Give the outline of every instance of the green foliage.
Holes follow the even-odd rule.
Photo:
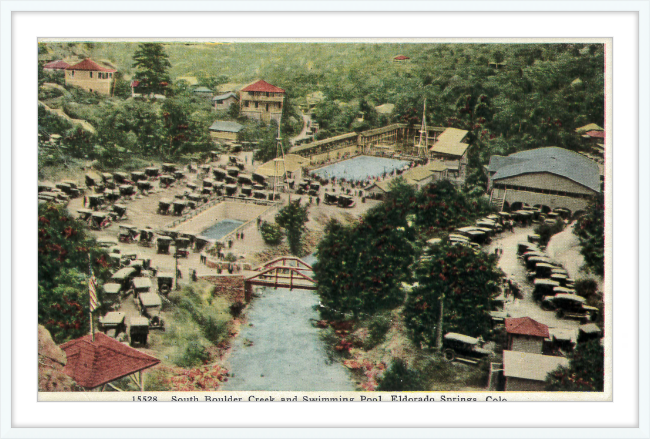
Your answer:
[[[290,202],[279,211],[275,218],[277,225],[284,229],[286,234],[290,250],[295,256],[300,256],[302,249],[302,236],[306,230],[305,224],[309,221],[308,214],[308,206],[302,206],[299,199],[298,201]]]
[[[110,277],[108,257],[105,251],[97,245],[95,240],[88,232],[85,224],[72,218],[64,207],[50,204],[39,205],[38,230],[38,321],[50,331],[54,340],[59,344],[86,334],[89,330],[89,301],[88,282],[90,265],[100,285]],[[102,301],[101,288],[98,288],[98,299]]]
[[[237,258],[231,251],[224,256],[224,260],[227,262],[236,262]]]
[[[561,367],[554,371],[548,374],[546,381],[546,390],[551,391],[603,391],[604,381],[604,349],[599,340],[598,339],[578,344],[573,352],[568,355],[569,361],[569,367]]]
[[[575,285],[574,287],[577,295],[588,298],[594,295],[598,292],[598,284],[595,279],[589,278],[583,278],[575,281]]]
[[[373,316],[368,325],[368,335],[364,342],[364,350],[370,350],[383,342],[387,333],[391,326],[390,316],[383,315]]]
[[[412,339],[418,345],[422,344],[431,347],[435,345],[437,328],[440,315],[440,302],[444,301],[443,333],[456,332],[475,337],[489,338],[491,333],[490,302],[499,292],[499,286],[504,275],[497,266],[497,258],[480,251],[474,251],[464,246],[454,246],[444,242],[432,248],[431,257],[420,260],[416,270],[416,285],[408,296],[404,310],[405,323]]]
[[[179,367],[190,367],[202,364],[209,358],[206,348],[220,343],[227,339],[229,325],[231,320],[230,305],[225,299],[212,296],[212,286],[204,282],[196,282],[186,286],[180,291],[174,291],[168,296],[171,302],[175,305],[172,312],[170,329],[161,335],[163,345],[172,347],[176,352],[172,359]]]
[[[552,236],[561,232],[565,228],[565,224],[563,220],[557,219],[554,224],[549,224],[543,223],[538,225],[534,228],[534,232],[540,236],[539,246],[546,246],[550,240]]]
[[[136,69],[134,78],[140,81],[139,90],[143,96],[151,94],[163,94],[170,80],[168,70],[171,66],[168,56],[165,52],[163,44],[159,43],[141,43],[133,55],[133,67]]]
[[[427,235],[434,234],[439,231],[449,230],[462,225],[468,224],[477,218],[490,213],[493,209],[485,199],[481,197],[482,193],[478,196],[464,193],[459,190],[449,181],[438,181],[424,187],[416,195],[413,210],[416,215],[416,225]]]
[[[579,218],[574,228],[574,233],[579,239],[581,246],[581,252],[585,260],[585,264],[591,271],[600,276],[604,276],[604,240],[605,234],[604,230],[605,224],[605,215],[604,198],[601,194],[598,199],[589,207],[587,213]]]
[[[189,368],[204,365],[209,361],[210,357],[205,347],[197,341],[190,341],[186,346],[181,356],[176,359],[175,362],[179,367]]]
[[[427,390],[423,379],[420,372],[414,369],[410,369],[403,359],[396,358],[392,360],[390,367],[385,372],[377,388],[377,391],[422,391]]]
[[[265,243],[272,245],[277,245],[281,243],[283,239],[283,234],[281,229],[279,225],[265,221],[264,220],[260,226],[260,232]]]
[[[318,261],[314,265],[314,274],[317,281],[319,294],[324,305],[323,313],[351,313],[355,316],[374,313],[379,310],[394,308],[403,302],[404,294],[401,283],[410,279],[410,266],[416,256],[415,237],[415,229],[407,221],[410,211],[411,188],[397,182],[382,203],[372,208],[363,216],[358,224],[346,226],[332,220],[326,227],[324,236],[317,248]]]

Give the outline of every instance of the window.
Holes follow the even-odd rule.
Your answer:
[[[266,104],[266,110],[268,113],[269,109],[269,104]]]
[[[112,73],[109,73],[109,78],[112,78]]]
[[[71,76],[74,77],[75,73],[74,69],[71,73]]]
[[[88,73],[90,74],[90,78],[93,78],[93,72],[91,71]]]
[[[266,94],[266,97],[270,97],[270,93],[268,91]]]
[[[245,107],[249,107],[249,101],[245,101]]]
[[[255,102],[255,108],[258,108],[259,106],[258,102]]]

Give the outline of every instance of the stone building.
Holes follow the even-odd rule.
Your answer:
[[[279,124],[281,120],[285,95],[285,90],[270,84],[262,80],[260,80],[244,88],[240,92],[240,114],[246,117],[266,122],[267,123],[274,119]]]
[[[66,85],[71,85],[79,87],[91,92],[97,92],[106,95],[111,95],[113,87],[114,74],[117,70],[104,67],[95,62],[88,57],[82,61],[66,68],[65,81]]]
[[[463,183],[466,177],[468,160],[469,144],[463,143],[467,137],[468,131],[450,127],[445,129],[437,138],[435,142],[429,151],[431,159],[444,162],[446,165],[449,179],[457,183]]]
[[[504,350],[503,355],[503,373],[505,380],[505,391],[545,391],[545,382],[547,375],[555,370],[559,367],[568,367],[569,363],[568,359],[564,357],[550,356],[525,352]]]
[[[244,127],[240,124],[236,122],[230,121],[216,121],[209,127],[210,135],[214,140],[221,141],[233,142],[237,140],[237,135]]]
[[[232,104],[237,104],[238,100],[237,96],[234,92],[230,91],[229,92],[214,96],[212,99],[214,106],[214,111],[224,110],[228,110]]]

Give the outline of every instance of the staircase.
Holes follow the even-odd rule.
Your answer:
[[[507,191],[508,190],[497,189],[493,189],[491,195],[490,201],[491,203],[498,211],[502,211],[503,209],[504,204]]]

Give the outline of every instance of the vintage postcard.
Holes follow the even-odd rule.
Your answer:
[[[38,377],[40,401],[501,401],[611,401],[611,245],[605,246],[612,209],[605,190],[611,183],[611,39],[420,41],[109,40],[43,40],[38,40],[38,200]]]

